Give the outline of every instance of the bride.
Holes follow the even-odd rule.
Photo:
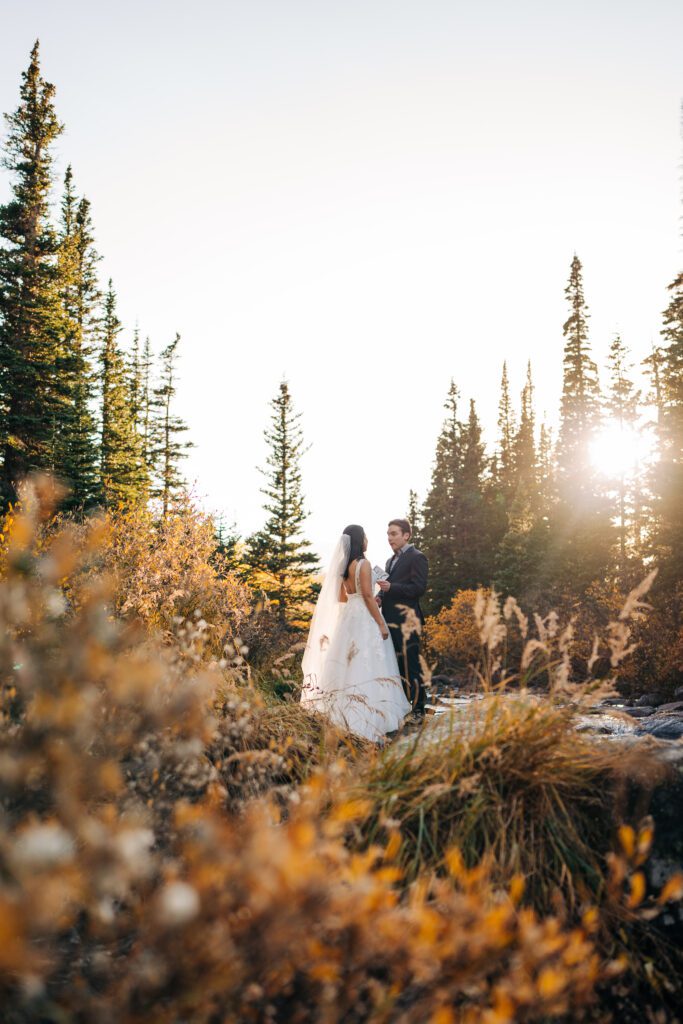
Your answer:
[[[378,742],[386,734],[399,728],[411,707],[403,691],[397,660],[387,625],[374,598],[371,566],[365,557],[367,538],[362,526],[353,525],[346,527],[335,549],[316,606],[302,663],[304,678],[300,702],[324,713],[336,724],[358,735]]]

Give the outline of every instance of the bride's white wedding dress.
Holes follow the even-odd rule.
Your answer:
[[[337,608],[329,607],[326,623],[313,621],[303,662],[304,674],[301,702],[312,709],[322,712],[335,724],[359,736],[379,742],[386,733],[398,729],[411,706],[404,693],[395,652],[390,638],[384,639],[360,592],[360,570],[362,561],[358,560],[355,572],[355,593],[347,595],[347,602],[338,601],[341,578],[331,568],[332,586],[337,586]],[[322,612],[326,597],[323,591],[316,612]]]

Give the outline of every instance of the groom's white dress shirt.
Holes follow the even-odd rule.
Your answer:
[[[393,557],[392,557],[389,569],[390,573],[394,569],[400,557],[405,551],[415,546],[411,542],[407,542],[403,547],[396,551]]]

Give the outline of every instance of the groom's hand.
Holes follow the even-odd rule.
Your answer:
[[[381,580],[377,582],[379,587],[383,592],[387,592],[390,590],[391,584],[389,581]]]

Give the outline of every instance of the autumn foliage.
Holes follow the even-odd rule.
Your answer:
[[[48,494],[39,489],[28,495],[5,536],[4,577],[0,587],[0,997],[7,1020],[140,1021],[465,1022],[541,1021],[564,1014],[577,1021],[595,1005],[596,989],[627,968],[603,946],[603,916],[611,906],[630,899],[634,916],[644,897],[638,875],[648,837],[626,832],[605,878],[612,902],[592,906],[587,898],[575,911],[534,909],[524,874],[485,856],[473,864],[456,843],[444,845],[439,871],[406,872],[405,847],[414,841],[403,815],[378,806],[370,781],[379,779],[382,752],[351,744],[296,705],[270,705],[253,690],[243,664],[205,652],[205,630],[193,612],[170,641],[150,634],[143,617],[117,613],[120,590],[115,576],[92,570],[111,550],[106,528],[45,530],[51,519]],[[512,713],[506,730],[514,735],[516,716]],[[676,897],[675,884],[661,898]]]

